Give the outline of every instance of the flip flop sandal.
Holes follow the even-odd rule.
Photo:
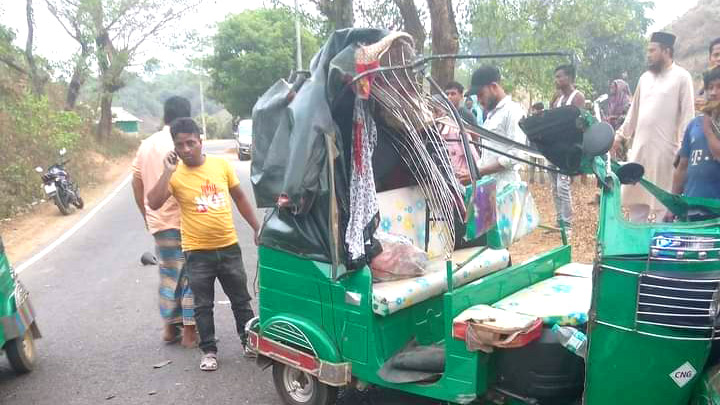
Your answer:
[[[217,357],[215,353],[208,353],[203,355],[201,359],[200,366],[201,371],[213,371],[217,370],[218,366]]]

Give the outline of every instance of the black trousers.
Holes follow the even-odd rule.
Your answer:
[[[196,324],[200,337],[199,347],[204,353],[217,352],[215,335],[214,312],[215,278],[219,280],[224,292],[228,296],[235,319],[237,332],[244,343],[246,338],[244,331],[245,323],[254,316],[250,303],[251,298],[247,288],[247,277],[244,269],[241,249],[236,243],[230,246],[214,250],[197,250],[185,252],[186,264],[191,289],[194,295]]]

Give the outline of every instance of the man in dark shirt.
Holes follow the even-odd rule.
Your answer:
[[[691,121],[687,127],[679,153],[679,161],[673,176],[672,193],[677,194],[682,194],[689,197],[696,197],[720,199],[720,138],[716,127],[711,131],[703,131],[705,116],[698,116]],[[706,73],[704,79],[705,94],[709,102],[720,100],[720,67],[716,67]],[[668,215],[665,220],[671,220],[672,216]]]

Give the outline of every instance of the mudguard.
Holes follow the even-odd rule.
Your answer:
[[[331,338],[324,330],[321,326],[308,319],[294,315],[293,316],[277,315],[261,322],[259,333],[265,337],[275,340],[284,341],[300,348],[307,350],[309,354],[313,354],[320,360],[333,363],[342,363],[343,359],[336,345]]]

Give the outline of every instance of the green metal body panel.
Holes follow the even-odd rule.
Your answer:
[[[0,238],[0,319],[10,317],[14,317],[16,313],[15,298],[14,294],[15,288],[15,284],[11,274],[9,261],[5,253],[4,247]],[[0,348],[5,344],[8,338],[2,322],[0,322]]]
[[[372,279],[368,267],[349,273],[336,281],[329,278],[330,265],[301,259],[290,254],[264,247],[260,247],[260,332],[266,336],[268,327],[279,322],[288,322],[304,332],[321,360],[335,362],[346,361],[351,363],[353,376],[368,383],[456,403],[467,403],[484,394],[495,379],[492,356],[479,352],[468,352],[463,341],[452,340],[452,319],[471,305],[492,303],[527,286],[552,276],[554,269],[570,261],[570,247],[564,246],[540,256],[534,260],[499,271],[447,293],[429,299],[387,316],[376,315],[372,310]],[[443,343],[447,354],[445,372],[440,380],[432,384],[389,384],[376,375],[383,363],[401,349],[414,337],[421,344]],[[285,342],[302,347],[302,343],[289,341],[293,336],[286,336]],[[359,300],[348,299],[348,296],[359,297]]]
[[[603,190],[598,235],[600,260],[594,271],[593,300],[589,326],[589,348],[587,356],[584,403],[588,405],[623,404],[688,404],[708,358],[711,342],[705,339],[707,332],[695,331],[638,323],[637,318],[640,275],[648,271],[676,272],[678,276],[718,270],[717,262],[670,262],[648,261],[651,239],[658,232],[690,232],[695,235],[704,234],[719,237],[718,227],[708,227],[702,223],[660,223],[640,224],[624,221],[620,206],[620,188],[616,177],[612,173],[609,178],[613,187]],[[675,382],[671,376],[687,362],[696,370],[696,374],[683,385]]]

